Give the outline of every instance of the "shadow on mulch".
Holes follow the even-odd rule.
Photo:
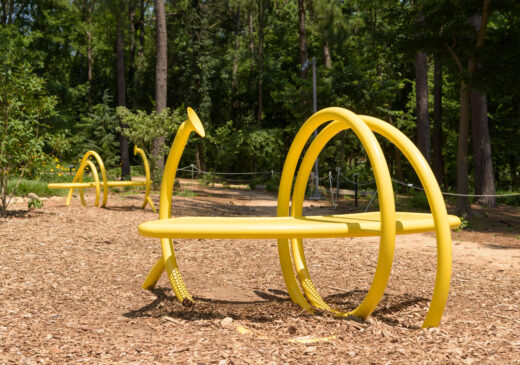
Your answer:
[[[21,209],[17,210],[8,210],[6,211],[6,215],[3,217],[0,216],[0,218],[36,218],[48,213],[42,210],[33,210],[35,209],[28,210],[24,209]],[[51,215],[55,215],[56,214],[50,213]]]
[[[282,320],[292,317],[314,317],[308,313],[292,302],[286,292],[268,288],[268,292],[254,291],[263,300],[255,301],[238,301],[220,300],[198,297],[194,297],[195,302],[188,305],[182,305],[174,296],[170,295],[171,290],[167,288],[157,288],[150,291],[158,297],[154,301],[141,308],[125,313],[124,316],[129,318],[150,317],[158,318],[166,316],[192,321],[199,320],[212,320],[230,317],[236,320],[247,320],[253,322],[271,322],[275,320]],[[372,316],[391,326],[404,327],[411,329],[417,329],[421,327],[404,324],[390,317],[394,313],[406,311],[406,309],[421,303],[428,304],[430,299],[408,295],[385,295]],[[326,297],[323,299],[333,307],[345,312],[355,309],[367,294],[367,290],[353,290],[348,292],[335,294]],[[334,317],[340,320],[352,320],[362,323],[366,323],[362,319],[351,316],[345,317],[336,317],[333,313],[317,310],[314,316]]]

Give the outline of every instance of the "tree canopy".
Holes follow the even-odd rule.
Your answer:
[[[470,132],[478,125],[477,106],[468,98],[468,131],[461,135],[465,114],[463,94],[485,96],[484,118],[489,135],[491,172],[495,189],[518,190],[520,185],[519,74],[515,69],[520,62],[520,2],[513,0],[400,1],[394,0],[305,0],[305,27],[307,55],[317,59],[318,109],[329,106],[340,106],[389,121],[415,140],[418,135],[417,120],[416,54],[422,51],[426,58],[426,101],[429,124],[438,123],[439,144],[432,143],[430,148],[440,149],[437,159],[442,159],[442,186],[454,190],[460,183],[461,156],[467,163],[467,192],[479,191],[479,156],[475,141],[485,137]],[[187,165],[196,162],[216,171],[280,171],[290,142],[297,129],[312,112],[311,77],[301,78],[299,0],[190,0],[171,1],[165,0],[167,58],[166,74],[166,107],[176,113],[187,105],[193,107],[201,117],[209,136],[206,140],[191,142],[183,159]],[[156,89],[157,25],[155,0],[2,0],[0,8],[0,52],[18,70],[29,67],[41,83],[42,95],[52,95],[57,101],[53,112],[40,116],[58,142],[45,144],[44,151],[72,160],[83,154],[86,145],[109,155],[113,164],[119,163],[118,145],[122,114],[134,121],[157,110]],[[357,171],[366,158],[359,143],[349,132],[335,138],[319,157],[324,175],[337,166],[347,173]],[[390,145],[382,144],[395,176],[410,182],[418,181],[411,170]],[[443,92],[435,105],[434,87]],[[481,43],[482,20],[484,16],[486,29]],[[121,103],[121,77],[126,101]],[[466,143],[467,154],[462,156],[461,143]],[[116,115],[117,105],[128,108]],[[164,143],[170,143],[171,133],[166,133]],[[435,108],[442,113],[435,123]],[[435,82],[434,67],[441,76]]]

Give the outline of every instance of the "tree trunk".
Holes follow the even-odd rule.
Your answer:
[[[254,50],[253,29],[253,17],[252,12],[253,11],[249,10],[248,19],[248,26],[249,44],[251,61],[250,70],[250,74],[251,78],[254,73]]]
[[[156,30],[156,82],[155,89],[156,111],[158,115],[166,108],[167,104],[167,35],[166,24],[165,5],[164,0],[155,0]],[[154,181],[159,181],[164,167],[164,158],[162,148],[165,142],[165,136],[155,138],[153,145],[153,157],[155,161],[156,177],[155,175]]]
[[[469,121],[469,90],[466,81],[461,81],[460,98],[460,108],[459,129],[457,155],[457,193],[462,195],[457,197],[456,210],[456,215],[461,216],[470,213],[469,197],[463,195],[469,194],[468,164],[467,160],[468,156]]]
[[[332,64],[329,45],[328,39],[324,44],[323,46],[324,64],[325,68],[329,69],[332,68]]]
[[[298,0],[298,7],[299,29],[299,45],[300,61],[302,68],[308,59],[307,49],[306,44],[305,18],[305,13],[304,0]],[[301,75],[304,80],[307,76],[308,71],[308,67],[301,70]]]
[[[434,97],[434,120],[433,143],[433,171],[439,185],[442,185],[444,180],[444,168],[442,152],[443,145],[442,124],[442,72],[440,60],[435,57],[434,66],[434,87],[433,91]]]
[[[495,189],[492,158],[487,113],[487,95],[476,90],[472,90],[471,95],[472,125],[472,136],[474,157],[475,177],[475,194],[480,195],[495,195]],[[491,207],[496,207],[496,197],[491,196],[489,197],[479,197],[476,201],[481,204]]]
[[[415,58],[416,95],[417,123],[417,146],[429,164],[431,160],[430,155],[430,130],[428,114],[428,90],[427,73],[428,69],[426,52],[418,51]]]
[[[117,15],[116,43],[117,71],[118,106],[126,106],[126,94],[125,73],[124,50],[124,42],[122,26],[122,11]],[[121,170],[121,179],[124,180],[128,179],[130,175],[130,169],[128,145],[128,141],[122,132],[120,135],[120,156],[122,165]],[[124,124],[120,126],[124,129]]]
[[[263,0],[259,0],[259,25],[258,34],[259,38],[258,55],[259,70],[258,93],[258,104],[257,123],[258,127],[262,127],[263,102],[263,53],[264,31],[264,7]]]
[[[195,145],[195,153],[196,165],[199,170],[206,172],[207,170],[205,155],[204,145],[200,142]]]
[[[235,14],[235,39],[234,52],[232,72],[231,95],[232,99],[231,104],[231,117],[233,121],[234,125],[236,129],[240,129],[240,124],[238,110],[238,68],[239,62],[240,28],[240,6],[237,6]]]
[[[87,38],[87,81],[89,89],[88,90],[88,105],[89,111],[91,114],[93,110],[92,107],[92,67],[93,63],[92,48],[92,22],[93,4],[92,0],[86,3],[87,10],[87,19],[88,27],[86,32]]]

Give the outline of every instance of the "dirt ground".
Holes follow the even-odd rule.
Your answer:
[[[160,252],[159,240],[141,237],[137,231],[137,224],[158,217],[152,211],[139,209],[143,195],[110,194],[106,209],[82,207],[77,197],[68,208],[63,197],[49,198],[42,209],[27,211],[27,203],[15,204],[9,217],[0,219],[0,363],[55,364],[67,363],[178,364],[308,364],[467,363],[520,364],[520,211],[512,207],[478,211],[483,226],[472,224],[472,230],[453,233],[453,271],[450,295],[440,328],[424,330],[419,328],[428,307],[434,283],[436,255],[434,234],[398,236],[392,274],[383,300],[368,321],[338,318],[325,314],[307,315],[288,299],[278,263],[276,240],[177,240],[176,254],[183,277],[196,302],[193,307],[179,305],[164,275],[153,291],[141,290],[141,284]],[[305,240],[306,254],[314,282],[327,301],[343,309],[353,309],[364,297],[375,268],[379,239],[375,238]],[[174,196],[173,215],[275,215],[276,196],[267,192],[224,189],[199,189],[196,197]],[[343,203],[334,211],[326,201],[306,202],[305,214],[341,213],[354,210],[350,202]],[[93,203],[92,195],[86,201]]]

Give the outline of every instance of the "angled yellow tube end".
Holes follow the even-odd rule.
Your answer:
[[[198,116],[195,112],[191,107],[187,108],[188,117],[192,124],[195,132],[200,136],[203,138],[205,137],[205,131],[203,126]]]

